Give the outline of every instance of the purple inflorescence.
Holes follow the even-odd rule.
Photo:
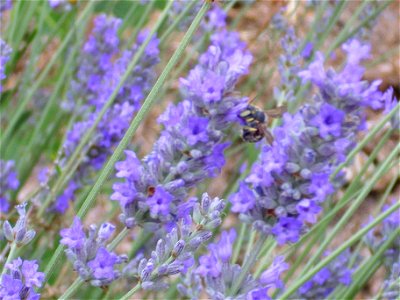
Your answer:
[[[322,268],[319,272],[315,274],[313,278],[302,286],[292,298],[293,299],[326,299],[330,293],[332,293],[334,289],[341,285],[347,286],[351,284],[352,280],[352,275],[353,269],[349,268],[348,265],[352,254],[348,248],[347,250],[337,257],[330,263],[326,267]]]
[[[378,89],[380,81],[369,83],[361,80],[365,69],[358,64],[369,55],[369,47],[353,40],[343,45],[343,49],[347,54],[347,61],[341,72],[337,73],[332,69],[326,70],[323,65],[324,60],[321,53],[316,53],[316,60],[305,70],[298,73],[304,82],[310,81],[320,90],[313,103],[304,105],[293,115],[286,113],[283,117],[282,125],[274,130],[275,142],[262,148],[259,160],[253,167],[251,173],[240,185],[239,191],[231,197],[233,211],[240,214],[241,220],[253,224],[254,228],[268,235],[272,233],[280,244],[297,241],[309,223],[315,223],[322,204],[335,190],[330,180],[330,176],[356,143],[356,133],[365,127],[365,107],[376,109],[382,108],[384,96]]]
[[[9,61],[12,50],[3,39],[0,38],[0,94],[2,91],[2,85],[1,81],[5,79],[6,78],[5,71],[5,67],[7,62]]]
[[[225,299],[229,298],[236,299],[270,299],[267,292],[272,288],[283,288],[283,283],[280,278],[282,272],[288,269],[288,265],[284,261],[282,256],[276,257],[271,266],[264,271],[257,281],[251,274],[247,274],[245,280],[234,295],[229,295],[229,291],[238,279],[242,268],[238,265],[230,263],[233,247],[236,237],[236,233],[234,229],[231,230],[222,232],[221,236],[218,242],[212,243],[208,246],[209,253],[205,255],[200,256],[197,266],[194,271],[188,272],[185,280],[178,286],[178,290],[183,296],[197,299],[201,290],[201,286],[192,286],[194,284],[202,282],[201,277],[203,280],[205,290],[211,299]]]
[[[0,0],[0,17],[1,17],[2,12],[6,11],[12,8],[12,0]]]
[[[84,231],[83,225],[78,217],[75,217],[72,227],[63,229],[59,232],[62,238],[60,242],[68,248],[65,251],[68,258],[71,262],[75,270],[83,280],[90,281],[93,286],[104,286],[108,285],[115,280],[120,277],[120,272],[116,270],[116,266],[126,261],[126,257],[117,255],[113,252],[107,250],[107,242],[115,230],[115,226],[109,223],[104,223],[98,228],[94,225],[90,225],[88,236]]]
[[[190,203],[184,201],[188,194],[188,190],[204,179],[218,175],[225,162],[223,152],[228,145],[223,139],[226,135],[225,131],[232,123],[238,120],[237,113],[247,105],[247,99],[234,96],[233,92],[239,77],[247,73],[252,57],[249,52],[245,50],[245,45],[234,32],[222,31],[211,36],[212,42],[207,51],[201,55],[199,63],[195,68],[191,70],[188,77],[180,80],[185,99],[176,105],[170,105],[164,113],[159,117],[159,121],[165,128],[150,154],[144,157],[141,162],[133,151],[126,151],[126,160],[116,164],[117,176],[125,180],[113,185],[114,192],[111,199],[119,201],[123,212],[121,219],[127,227],[131,227],[143,220],[166,224],[172,224],[178,219],[182,217],[181,212]]]
[[[39,299],[40,295],[35,292],[34,288],[42,286],[45,277],[43,272],[38,272],[39,267],[36,261],[22,260],[21,258],[17,258],[10,263],[5,265],[6,271],[1,277],[0,288],[0,299]]]
[[[148,36],[148,32],[144,31],[138,35],[137,42],[131,50],[125,50],[115,62],[114,58],[119,52],[118,48],[119,42],[117,33],[121,20],[114,18],[108,18],[103,14],[95,19],[93,32],[84,46],[82,60],[75,80],[72,87],[71,97],[78,99],[81,95],[85,95],[87,103],[82,107],[83,120],[75,123],[67,134],[67,138],[64,147],[67,159],[72,154],[87,130],[93,125],[98,114],[118,84],[132,58]],[[108,110],[99,124],[95,135],[87,149],[87,153],[80,165],[74,177],[63,192],[57,199],[53,207],[56,212],[64,213],[69,205],[69,201],[73,199],[76,190],[81,186],[84,179],[91,171],[100,169],[108,157],[112,154],[113,148],[122,138],[141,102],[149,91],[155,78],[154,67],[159,61],[158,38],[152,38],[146,48],[141,60],[120,89],[112,105]]]
[[[169,285],[163,280],[168,276],[176,274],[186,274],[189,268],[193,266],[194,262],[193,254],[204,243],[212,237],[212,231],[222,223],[221,215],[225,205],[222,199],[217,198],[211,199],[207,194],[203,194],[200,205],[195,199],[193,214],[193,220],[191,217],[191,208],[186,213],[186,217],[181,219],[176,226],[163,238],[158,241],[156,246],[156,250],[152,251],[150,259],[143,258],[141,259],[136,258],[129,263],[124,269],[124,275],[129,278],[137,278],[142,282],[141,284],[144,289],[153,290],[165,288]]]
[[[15,243],[19,247],[27,244],[32,241],[36,234],[35,230],[28,229],[27,224],[28,220],[26,212],[26,207],[27,203],[25,203],[15,206],[15,207],[19,215],[19,217],[14,227],[13,228],[8,220],[4,221],[2,228],[4,237],[11,243]]]
[[[364,241],[373,253],[379,250],[380,247],[387,241],[389,237],[395,234],[396,236],[390,246],[385,252],[383,256],[383,264],[386,269],[386,278],[383,287],[383,292],[385,299],[393,300],[397,298],[400,285],[399,279],[400,267],[400,238],[399,234],[396,235],[396,231],[400,228],[400,209],[398,209],[383,220],[381,229],[376,228],[372,230],[365,236]],[[385,205],[382,210],[385,211],[391,206]],[[393,199],[392,203],[395,204],[398,199]]]
[[[71,4],[74,2],[67,0],[48,0],[48,2],[51,8],[57,10],[63,11],[67,11],[71,10],[72,6]]]
[[[19,180],[18,180],[14,165],[14,161],[8,161],[0,160],[0,212],[6,213],[9,209],[10,205],[10,192],[18,189],[19,185]]]

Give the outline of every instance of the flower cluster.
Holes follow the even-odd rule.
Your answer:
[[[400,289],[400,262],[397,262],[391,266],[389,275],[387,277],[384,282],[383,288],[382,295],[384,299],[393,300],[399,299],[398,298],[398,297]]]
[[[3,274],[1,278],[0,289],[0,299],[26,299],[35,300],[40,298],[40,294],[37,294],[34,289],[36,287],[41,287],[43,283],[44,279],[44,273],[38,271],[39,266],[36,261],[24,260],[17,258],[10,263],[5,266],[7,271]]]
[[[7,62],[9,61],[11,52],[12,51],[11,49],[4,40],[0,38],[0,94],[2,91],[2,86],[1,81],[5,79],[6,78],[5,71],[5,67]]]
[[[14,227],[13,228],[7,219],[3,224],[3,234],[9,243],[14,243],[18,246],[25,245],[32,241],[36,234],[36,232],[32,229],[27,229],[27,222],[26,207],[27,203],[15,206],[19,216],[19,217]]]
[[[18,189],[19,185],[19,181],[17,177],[17,173],[15,171],[14,165],[14,161],[8,161],[0,160],[0,212],[6,213],[9,209],[10,203],[10,192]]]
[[[373,253],[374,252],[377,251],[382,244],[400,227],[400,209],[394,212],[389,216],[383,220],[381,230],[376,229],[372,230],[366,235],[364,240]],[[400,236],[397,236],[389,249],[385,253],[384,259],[384,263],[387,268],[391,268],[394,264],[399,262],[400,252]],[[390,206],[386,204],[383,208],[383,211],[387,210]],[[395,203],[396,199],[393,199],[392,203]]]
[[[0,16],[1,18],[1,13],[8,10],[12,8],[12,0],[0,0]]]
[[[386,269],[386,277],[384,285],[384,297],[388,299],[397,299],[400,283],[398,281],[400,269],[400,237],[397,233],[397,235],[393,242],[383,255],[383,263]],[[377,251],[388,238],[394,234],[400,227],[400,209],[398,209],[383,220],[381,229],[376,228],[372,230],[364,237],[364,241],[373,253]],[[387,210],[389,206],[385,204],[383,211]],[[393,204],[397,199],[393,199]]]
[[[83,280],[90,281],[93,286],[104,286],[108,285],[115,280],[120,277],[120,272],[115,269],[116,265],[120,264],[126,261],[126,256],[120,256],[108,250],[106,244],[115,230],[115,226],[109,223],[104,223],[98,229],[95,224],[89,227],[88,235],[85,234],[82,223],[78,217],[75,217],[72,227],[63,229],[59,232],[62,238],[60,243],[68,247],[65,251],[66,255],[73,265],[75,270]]]
[[[275,143],[263,147],[259,160],[253,167],[251,173],[240,185],[239,191],[231,197],[232,211],[239,213],[242,220],[252,224],[256,229],[266,234],[274,234],[279,244],[298,241],[300,234],[307,228],[306,223],[315,223],[322,203],[336,190],[330,180],[330,176],[356,143],[356,133],[364,127],[366,107],[382,108],[384,95],[378,91],[379,81],[375,81],[370,84],[361,80],[365,69],[359,65],[361,60],[369,56],[370,47],[353,40],[343,45],[343,49],[347,54],[346,64],[338,74],[332,68],[326,71],[323,65],[324,60],[321,53],[316,53],[316,60],[309,65],[308,69],[298,73],[304,82],[311,81],[319,90],[312,103],[303,105],[294,115],[285,114],[281,125],[274,130]]]
[[[80,95],[86,95],[87,104],[83,105],[84,119],[74,124],[72,128],[67,134],[67,138],[64,147],[67,158],[72,154],[84,134],[93,124],[98,114],[118,84],[132,58],[149,34],[144,31],[139,34],[136,43],[131,50],[125,50],[114,63],[113,58],[118,52],[119,41],[117,33],[121,20],[114,18],[108,18],[103,14],[95,19],[93,32],[84,46],[83,50],[82,63],[77,73],[77,77],[73,84],[72,88],[75,99]],[[108,157],[112,154],[113,148],[122,138],[141,102],[149,91],[155,78],[154,67],[159,61],[158,38],[152,37],[139,63],[128,77],[118,93],[113,103],[99,124],[95,135],[86,150],[86,155],[81,162],[75,175],[52,208],[59,213],[64,213],[68,206],[69,200],[73,199],[75,191],[80,187],[90,171],[100,169]]]
[[[113,185],[114,192],[111,199],[118,200],[123,211],[121,219],[127,227],[131,227],[143,220],[167,224],[172,224],[181,217],[188,203],[182,201],[187,197],[188,189],[194,186],[203,180],[218,174],[225,162],[223,152],[228,145],[223,139],[230,124],[238,120],[237,113],[247,105],[247,99],[235,96],[233,92],[239,77],[247,73],[252,57],[249,52],[245,50],[245,45],[234,32],[222,31],[211,36],[211,44],[206,52],[201,55],[199,64],[191,70],[188,77],[180,80],[185,99],[176,105],[170,105],[167,109],[159,118],[159,122],[165,126],[151,153],[140,161],[134,152],[126,151],[126,160],[116,164],[117,176],[126,180]]]
[[[201,205],[194,199],[196,203],[193,212],[193,220],[191,217],[190,211],[188,211],[185,218],[180,221],[180,226],[175,227],[165,237],[157,242],[156,250],[152,252],[150,259],[143,258],[142,260],[135,259],[124,268],[125,277],[133,277],[139,279],[143,288],[151,290],[165,288],[168,286],[163,280],[167,276],[180,273],[185,274],[194,263],[193,253],[204,243],[212,237],[211,231],[219,226],[222,222],[220,217],[224,207],[224,202],[218,198],[211,199],[207,194],[202,194]]]
[[[347,250],[337,257],[330,263],[325,267],[320,270],[310,281],[306,282],[303,286],[299,288],[296,295],[293,296],[292,299],[326,299],[330,293],[332,293],[334,289],[341,285],[350,285],[352,280],[351,276],[354,269],[347,268],[352,254],[348,248]]]
[[[281,273],[285,271],[288,267],[281,256],[275,258],[271,266],[262,273],[259,279],[255,279],[251,274],[247,274],[245,279],[237,291],[234,295],[230,294],[230,290],[238,279],[242,269],[239,265],[230,263],[233,245],[236,238],[236,233],[234,229],[227,231],[222,232],[220,239],[217,243],[212,243],[208,246],[209,254],[201,256],[198,261],[198,265],[194,272],[188,273],[185,281],[177,287],[181,295],[192,298],[198,298],[201,287],[192,285],[201,282],[200,278],[204,278],[205,290],[211,299],[269,299],[268,292],[271,288],[283,288],[283,283],[280,279]]]
[[[54,9],[65,11],[71,10],[72,6],[71,4],[75,2],[74,1],[64,0],[48,0],[48,2],[51,8]]]
[[[298,54],[298,49],[300,45],[300,41],[296,36],[293,28],[290,27],[285,30],[285,34],[281,41],[281,45],[284,52],[279,58],[278,65],[278,70],[280,74],[280,86],[274,88],[274,98],[280,101],[284,99],[288,102],[294,101],[294,92],[298,87],[300,83],[300,80],[297,74],[301,68],[301,60],[299,52]],[[305,49],[304,56],[309,57],[311,53],[310,43]]]

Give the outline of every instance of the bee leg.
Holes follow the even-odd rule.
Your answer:
[[[274,140],[274,139],[271,133],[266,129],[265,128],[264,133],[265,137],[268,144],[271,145],[273,144]]]

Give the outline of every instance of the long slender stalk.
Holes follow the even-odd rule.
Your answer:
[[[336,168],[335,172],[331,175],[331,179],[334,179],[341,170],[351,162],[359,151],[365,147],[365,145],[369,143],[374,137],[383,127],[384,125],[388,123],[393,116],[397,113],[398,113],[400,107],[400,103],[398,104],[397,104],[395,108],[393,108],[391,112],[386,115],[378,124],[373,127],[363,139],[347,156],[345,161]]]
[[[61,300],[73,299],[72,298],[72,297],[78,288],[82,286],[84,282],[81,278],[77,278],[73,283],[59,298]]]
[[[1,274],[3,275],[6,271],[6,267],[5,266],[13,260],[15,256],[17,250],[17,246],[16,243],[12,243],[10,249],[10,251],[9,251],[7,259],[3,266],[3,269]]]
[[[92,204],[105,181],[112,171],[116,162],[128,144],[130,140],[136,131],[139,125],[157,99],[158,93],[161,88],[167,79],[170,73],[180,58],[208,9],[210,4],[206,2],[203,5],[182,40],[178,48],[174,53],[147,97],[138,113],[131,123],[130,126],[119,144],[110,158],[100,173],[93,187],[89,193],[77,215],[78,217],[82,218],[86,215],[89,208]],[[46,268],[46,281],[54,270],[55,265],[64,248],[62,245],[59,245],[55,253],[52,257],[50,262]]]
[[[353,274],[353,278],[352,282],[350,286],[346,287],[346,289],[341,289],[342,293],[335,293],[331,296],[335,296],[339,299],[353,299],[355,294],[366,282],[374,272],[380,266],[379,261],[386,251],[393,243],[396,238],[398,238],[400,232],[399,228],[396,232],[396,229],[379,248],[374,255],[366,260],[363,265],[359,267],[357,271]],[[367,272],[371,270],[369,276],[366,276]]]
[[[262,234],[259,238],[251,252],[246,258],[239,275],[237,279],[234,281],[232,286],[229,292],[229,295],[235,297],[233,296],[237,293],[241,286],[248,273],[253,266],[257,259],[261,249],[263,245],[267,238],[266,236]]]
[[[17,110],[14,114],[8,126],[4,132],[1,136],[1,145],[4,147],[5,142],[9,139],[12,132],[18,121],[23,113],[26,106],[32,98],[37,90],[40,86],[57,60],[61,54],[69,44],[70,40],[74,34],[76,28],[79,28],[80,24],[84,21],[91,11],[94,1],[89,1],[89,2],[79,17],[76,22],[73,30],[70,30],[59,47],[46,65],[46,66],[39,76],[34,82],[33,86],[32,86],[23,100],[18,106]]]
[[[127,293],[122,297],[121,296],[120,300],[127,300],[131,299],[131,296],[135,294],[141,287],[140,283],[139,283],[135,286]]]
[[[350,208],[348,208],[343,216],[337,224],[330,233],[324,240],[318,250],[308,262],[304,269],[306,271],[310,269],[312,265],[318,260],[334,237],[338,234],[339,230],[344,227],[364,200],[378,180],[379,180],[386,171],[391,164],[393,160],[398,154],[400,150],[400,145],[398,145],[390,154],[381,165],[380,167],[368,182],[364,186],[361,192],[357,198],[353,202]]]
[[[374,227],[381,223],[385,218],[400,208],[400,203],[396,203],[389,208],[389,209],[382,213],[372,222],[359,231],[346,241],[329,255],[327,256],[314,267],[301,277],[290,285],[286,291],[280,296],[280,300],[286,300],[291,295],[300,287],[306,282],[312,278],[315,274],[332,261],[344,251],[355,243],[359,240]]]

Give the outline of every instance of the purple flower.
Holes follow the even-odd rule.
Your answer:
[[[187,141],[190,146],[194,146],[195,144],[199,142],[206,143],[208,140],[207,128],[209,120],[206,118],[198,117],[194,117],[190,119],[189,118],[187,126],[183,129],[183,130],[182,134],[187,137]]]
[[[337,257],[325,267],[315,274],[313,278],[300,287],[296,294],[294,296],[295,299],[324,299],[328,297],[328,295],[332,293],[334,289],[341,285],[350,285],[351,279],[352,269],[347,267],[351,258],[352,253],[348,249]],[[356,259],[356,266],[358,263]]]
[[[334,106],[324,103],[320,108],[320,113],[315,116],[311,121],[310,124],[313,125],[319,129],[319,133],[322,138],[327,139],[331,136],[339,137],[341,133],[343,120],[344,120],[345,114],[344,112],[335,108]]]
[[[400,226],[400,209],[398,209],[383,220],[381,228],[376,228],[372,230],[366,235],[365,240],[366,243],[373,253],[377,251],[380,247]],[[400,255],[400,238],[398,234],[389,249],[388,248],[383,257],[383,263],[387,268],[391,268],[393,264],[398,263]],[[386,211],[391,205],[384,205],[381,211]],[[392,206],[397,201],[399,200],[394,198],[391,201]]]
[[[39,265],[34,261],[23,260],[20,258],[18,258],[13,261],[5,266],[6,272],[2,275],[1,279],[0,288],[0,299],[39,299],[40,295],[34,291],[34,287],[41,287],[43,283],[45,277],[43,272],[38,272]]]
[[[252,190],[248,188],[247,184],[241,183],[240,184],[240,185],[238,193],[234,194],[233,196],[230,200],[233,204],[231,209],[233,212],[240,213],[245,213],[250,210],[255,206],[255,197]]]
[[[147,203],[150,207],[150,213],[153,218],[169,214],[170,211],[169,206],[173,199],[173,196],[164,190],[164,188],[160,186],[158,186],[155,190],[154,195],[149,198],[147,202]]]
[[[31,287],[35,286],[40,288],[44,279],[44,273],[40,272],[38,272],[39,265],[34,261],[30,261],[26,260],[22,262],[21,272],[25,279],[25,284],[27,287]]]
[[[79,218],[75,217],[72,225],[71,228],[62,229],[60,232],[61,238],[60,243],[70,248],[76,249],[80,249],[83,247],[85,240],[85,233],[84,233],[82,224]]]
[[[299,219],[310,223],[315,223],[317,220],[317,214],[321,211],[321,207],[316,204],[315,202],[309,199],[304,199],[299,202],[296,207],[299,214]]]
[[[1,13],[8,10],[12,8],[12,0],[1,0],[0,3],[0,15],[1,17]]]
[[[221,271],[221,264],[218,260],[214,252],[209,253],[211,254],[200,256],[199,261],[199,265],[197,269],[196,270],[197,273],[204,277],[208,276],[217,277],[220,275]],[[214,247],[209,247],[210,250]]]
[[[281,217],[278,222],[272,229],[272,233],[276,236],[278,244],[280,245],[284,244],[288,242],[295,242],[299,239],[301,232],[302,226],[302,222],[296,219],[297,218],[287,217]]]
[[[62,229],[60,232],[62,238],[60,243],[68,247],[65,251],[69,261],[73,264],[75,270],[83,280],[88,281],[95,286],[103,286],[108,285],[113,281],[117,279],[120,275],[119,271],[115,270],[116,265],[120,264],[127,259],[124,255],[119,256],[114,253],[107,250],[107,243],[115,229],[115,226],[109,223],[102,224],[99,229],[94,225],[90,225],[88,235],[84,232],[83,227],[79,218],[75,217],[74,221],[71,228]]]
[[[246,295],[246,300],[268,300],[272,299],[268,296],[268,288],[261,288],[253,290]]]
[[[116,254],[108,252],[105,248],[101,247],[97,252],[96,257],[92,260],[87,263],[88,267],[92,270],[94,279],[101,280],[103,284],[107,282],[111,282],[118,278],[119,273],[113,269],[115,265],[121,263],[120,258]]]
[[[224,231],[221,233],[221,237],[219,241],[216,245],[216,247],[219,259],[224,263],[228,263],[230,259],[232,254],[232,248],[237,235],[235,230],[233,228],[228,231]]]
[[[17,177],[17,173],[15,171],[15,166],[14,161],[8,161],[0,160],[0,212],[8,212],[10,205],[10,196],[11,191],[17,190],[19,186],[19,181]]]
[[[2,86],[1,81],[3,81],[6,77],[5,73],[5,69],[6,65],[10,58],[10,53],[11,55],[12,50],[7,44],[5,41],[0,38],[0,94],[2,91]],[[1,10],[0,8],[0,12],[1,14]]]
[[[20,299],[20,293],[23,287],[23,285],[22,281],[18,279],[14,279],[12,276],[7,274],[3,274],[0,289],[0,296],[4,299]]]
[[[289,266],[284,260],[284,256],[276,256],[271,266],[261,274],[260,278],[260,282],[262,285],[270,287],[273,286],[277,288],[282,288],[284,284],[280,278],[283,272],[287,270]]]

